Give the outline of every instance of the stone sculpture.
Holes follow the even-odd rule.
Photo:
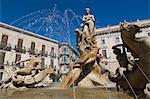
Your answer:
[[[142,93],[144,89],[146,85],[146,84],[150,82],[150,63],[150,37],[148,36],[141,36],[143,37],[137,36],[142,32],[139,27],[139,26],[129,23],[124,23],[120,25],[121,37],[123,41],[123,47],[124,47],[131,51],[131,53],[134,58],[134,59],[138,59],[131,63],[127,60],[127,58],[121,61],[121,59],[118,59],[119,63],[121,63],[124,62],[126,66],[124,66],[125,69],[121,71],[123,72],[121,74],[119,69],[116,71],[122,75],[116,77],[110,77],[112,81],[116,82],[117,84],[121,86],[122,89],[126,91],[126,90],[130,89],[130,87],[127,83],[126,79],[124,77],[120,76],[123,75],[127,78],[131,85],[134,91],[138,94],[138,91],[142,91]],[[129,64],[134,66],[134,68],[133,70],[129,70],[128,67],[131,67],[127,65]],[[119,65],[122,67],[123,67],[121,64]]]
[[[145,90],[144,88],[144,92],[146,95],[146,99],[150,99],[150,84],[149,82],[146,86]]]
[[[79,29],[75,29],[76,35],[76,44],[78,51],[79,49],[80,55],[78,61],[71,65],[71,69],[72,68],[68,75],[63,79],[60,85],[60,88],[66,88],[70,87],[74,84],[75,85],[84,86],[86,85],[82,83],[85,82],[87,82],[86,86],[90,87],[95,86],[93,82],[95,82],[99,84],[99,85],[103,85],[106,84],[106,80],[105,79],[102,75],[100,71],[101,71],[100,67],[97,62],[96,58],[100,56],[98,56],[99,52],[99,48],[97,46],[96,39],[94,35],[95,35],[95,29],[94,25],[95,21],[94,16],[90,14],[90,9],[88,8],[86,8],[86,15],[83,16],[83,23]]]
[[[3,89],[21,89],[33,87],[39,87],[39,83],[42,82],[45,77],[49,75],[54,74],[55,76],[55,72],[53,68],[48,68],[44,69],[38,68],[36,67],[41,64],[42,60],[41,62],[41,57],[39,56],[32,56],[32,58],[28,60],[25,61],[28,61],[27,65],[23,68],[8,66],[10,67],[5,67],[6,74],[9,75],[2,81],[3,83],[1,87]],[[40,86],[44,86],[44,84],[40,84]]]

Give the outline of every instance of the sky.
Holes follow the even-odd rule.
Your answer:
[[[94,15],[95,15],[96,22],[96,26],[99,27],[104,27],[108,25],[113,25],[118,24],[124,20],[131,21],[135,21],[138,19],[142,20],[143,19],[150,19],[150,0],[0,0],[0,21],[5,23],[10,24],[16,20],[32,12],[43,9],[53,9],[54,6],[57,5],[57,8],[61,11],[63,12],[66,9],[72,9],[75,14],[82,16],[85,12],[85,8],[88,7],[91,9],[91,13]]]

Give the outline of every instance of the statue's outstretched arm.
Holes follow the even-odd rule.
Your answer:
[[[86,20],[85,14],[82,19],[83,22],[87,21]]]

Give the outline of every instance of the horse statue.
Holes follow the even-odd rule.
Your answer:
[[[147,35],[142,35],[142,36],[140,35],[145,33],[141,31],[139,26],[134,24],[129,23],[125,22],[127,23],[122,23],[120,26],[121,36],[123,43],[123,48],[125,48],[131,52],[131,54],[134,58],[133,62],[128,62],[131,60],[128,60],[126,54],[121,54],[120,58],[119,59],[119,55],[117,59],[120,64],[121,68],[120,66],[119,69],[116,70],[117,75],[118,76],[114,77],[109,76],[111,81],[118,83],[116,84],[118,85],[126,91],[127,90],[132,86],[133,90],[138,94],[139,90],[140,91],[144,92],[143,91],[147,83],[150,83],[150,63],[150,37]],[[117,49],[113,47],[113,49],[115,50],[116,56],[119,51],[120,53],[119,49]],[[130,70],[129,67],[131,67],[131,65],[135,68],[133,69]],[[129,80],[129,82],[131,86],[129,86],[128,82]],[[124,53],[126,53],[125,51]],[[124,60],[123,58],[124,56]]]

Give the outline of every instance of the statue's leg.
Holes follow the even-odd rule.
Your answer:
[[[94,30],[94,22],[93,21],[89,21],[89,30],[90,34],[92,34]]]
[[[90,35],[89,28],[87,25],[84,25],[83,34],[84,32],[87,39]]]

